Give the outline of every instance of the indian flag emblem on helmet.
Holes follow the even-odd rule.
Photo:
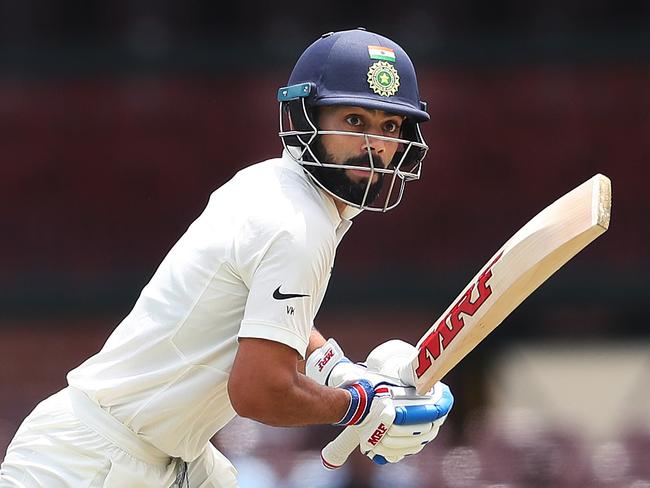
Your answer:
[[[378,95],[388,97],[396,94],[400,84],[398,73],[394,66],[384,61],[379,61],[371,65],[368,71],[367,80],[372,91]]]
[[[369,55],[371,59],[388,61],[395,62],[396,60],[395,54],[393,49],[381,46],[369,45],[368,48]]]

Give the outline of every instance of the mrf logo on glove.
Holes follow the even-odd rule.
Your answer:
[[[376,446],[377,444],[383,437],[386,433],[388,429],[383,423],[380,423],[379,425],[367,441],[370,445]]]
[[[334,350],[330,348],[326,351],[324,355],[317,363],[318,371],[322,372],[323,369],[327,364],[334,356]]]

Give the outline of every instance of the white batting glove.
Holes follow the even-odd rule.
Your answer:
[[[336,341],[330,337],[320,348],[313,351],[306,361],[305,370],[306,375],[320,384],[325,386],[336,387],[362,379],[367,377],[367,370],[365,366],[353,363],[346,357]]]
[[[359,446],[362,453],[368,456],[377,464],[382,464],[398,462],[406,456],[417,453],[437,435],[439,429],[453,405],[453,398],[447,386],[439,383],[434,390],[432,396],[417,396],[414,388],[404,387],[386,387],[390,393],[390,399],[382,395],[374,401],[383,402],[386,416],[389,410],[394,411],[394,416],[377,420],[369,414],[365,421],[358,427],[354,426],[348,427],[322,450],[321,456],[324,466],[329,469],[334,469],[344,464],[350,454]],[[393,418],[392,424],[386,423],[388,418]],[[383,384],[378,388],[386,388]],[[363,433],[358,429],[364,428]]]
[[[378,464],[395,463],[407,456],[419,453],[425,446],[435,438],[446,419],[453,405],[453,397],[447,385],[438,382],[429,394],[425,396],[413,396],[411,388],[403,389],[405,396],[401,399],[397,388],[392,388],[393,398],[396,415],[395,421],[375,447],[365,454]]]
[[[413,345],[401,340],[389,340],[376,347],[369,354],[365,362],[368,371],[375,372],[388,377],[399,379],[398,383],[408,386],[415,386],[415,377],[406,375],[403,372],[412,369],[403,367],[417,354],[417,350]]]
[[[347,360],[340,362],[344,356],[337,345],[338,364],[347,364],[333,369],[343,372],[341,376],[361,375],[374,386],[388,386],[396,416],[392,424],[373,424],[374,430],[367,428],[363,435],[371,434],[364,439],[356,433],[351,433],[352,428],[347,429],[323,450],[322,457],[323,464],[329,469],[333,469],[343,464],[352,450],[358,445],[361,451],[378,464],[395,463],[410,455],[420,452],[424,446],[435,438],[453,405],[453,397],[447,385],[439,382],[427,395],[417,395],[414,387],[400,387],[414,384],[414,379],[407,383],[399,377],[399,373],[413,356],[416,350],[414,346],[400,340],[392,340],[379,345],[369,355],[364,365],[354,365]],[[320,357],[334,356],[327,352]],[[331,369],[328,375],[331,380],[333,374]],[[325,344],[325,351],[331,350]]]
[[[351,396],[350,406],[342,419],[334,425],[347,425],[345,432],[353,448],[358,445],[362,451],[369,454],[392,426],[396,413],[389,386],[383,385],[374,386],[368,381],[363,379],[350,385],[341,387],[350,392]],[[322,457],[323,464],[330,469],[334,469],[340,466],[328,462],[325,457]]]
[[[362,379],[367,379],[374,384],[384,382],[395,385],[415,386],[415,379],[411,377],[400,378],[400,370],[411,369],[400,367],[409,362],[416,350],[411,344],[400,340],[390,340],[381,344],[371,351],[367,358],[365,363],[353,363],[346,357],[338,344],[333,338],[329,338],[321,347],[313,351],[306,361],[305,371],[306,375],[322,385],[336,387]]]
[[[397,418],[394,425],[388,431],[378,446],[372,451],[376,456],[373,460],[379,464],[387,462],[397,462],[406,456],[420,452],[426,444],[435,438],[453,405],[453,396],[448,386],[443,383],[439,382],[424,396],[415,395],[409,388],[403,391],[404,398],[395,397],[398,412],[402,409],[411,414],[409,418]],[[370,352],[365,362],[370,372],[375,371],[384,376],[397,378],[407,386],[415,386],[414,378],[405,378],[399,376],[407,368],[402,367],[416,355],[416,348],[409,343],[399,340],[390,340],[378,346]],[[420,415],[413,415],[416,411]],[[394,393],[399,389],[393,389]]]

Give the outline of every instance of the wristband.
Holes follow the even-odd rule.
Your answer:
[[[375,390],[370,382],[363,379],[355,383],[341,388],[350,393],[351,397],[350,403],[346,412],[342,419],[333,425],[345,426],[360,424],[365,418],[369,412],[372,401],[375,395]]]

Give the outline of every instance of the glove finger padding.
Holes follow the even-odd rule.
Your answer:
[[[385,462],[394,463],[399,461],[405,457],[419,453],[424,447],[436,437],[439,431],[439,425],[435,425],[423,434],[413,435],[406,437],[402,436],[394,437],[389,434],[391,430],[382,438],[380,443],[370,451],[366,453],[376,464],[384,464]]]
[[[424,433],[405,437],[404,436],[396,437],[390,435],[390,431],[383,438],[381,442],[381,447],[385,447],[391,449],[396,449],[411,450],[412,448],[424,445],[433,440],[437,435],[439,431],[439,426],[435,426]]]
[[[420,435],[428,433],[433,427],[434,423],[421,423],[423,424],[405,425],[397,425],[395,424],[392,426],[387,434],[393,437],[411,437],[415,435]]]
[[[393,378],[399,378],[399,371],[402,366],[410,361],[418,351],[413,345],[401,340],[390,340],[379,345],[369,353],[365,362],[368,369]],[[412,384],[406,384],[406,386],[415,386]]]

